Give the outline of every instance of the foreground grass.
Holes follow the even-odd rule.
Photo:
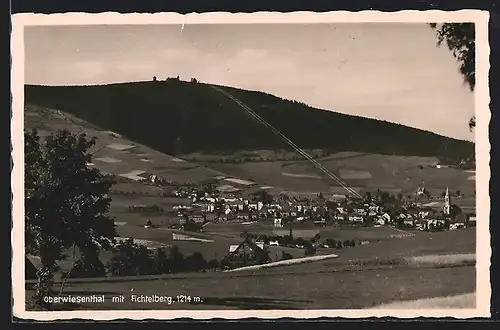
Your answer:
[[[454,296],[432,298],[422,299],[411,301],[388,303],[390,304],[384,304],[376,307],[373,309],[469,309],[476,308],[476,293],[466,293],[468,294],[452,295]]]
[[[414,237],[392,239],[337,251],[338,258],[297,265],[234,272],[196,273],[144,277],[73,280],[65,285],[65,295],[105,295],[107,301],[103,304],[91,304],[68,307],[72,309],[249,309],[347,309],[368,308],[397,301],[415,300],[439,296],[446,296],[475,292],[475,228],[451,232],[433,233],[419,233]],[[132,294],[177,296],[188,295],[202,299],[199,303],[151,304],[131,303],[130,298]],[[122,294],[126,300],[120,304],[111,302],[111,298]],[[27,298],[33,294],[33,288],[27,286]]]
[[[76,296],[104,295],[106,301],[102,304],[89,304],[71,307],[75,309],[97,310],[102,309],[132,310],[137,309],[306,309],[353,309],[368,308],[396,301],[421,299],[430,297],[455,295],[475,291],[475,266],[463,267],[382,267],[366,268],[361,271],[350,269],[340,269],[322,272],[318,272],[312,267],[301,273],[286,272],[284,267],[282,273],[252,272],[189,274],[162,279],[152,280],[93,283],[66,283],[65,294]],[[183,303],[177,302],[172,304],[146,303],[134,303],[130,301],[133,294],[140,295],[159,295],[170,296],[187,295],[200,298],[199,303]],[[122,294],[125,298],[124,303],[112,303],[111,298]],[[27,297],[33,295],[33,289],[27,289]]]

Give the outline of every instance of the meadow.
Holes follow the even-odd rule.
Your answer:
[[[475,197],[475,180],[470,179],[471,173],[464,170],[453,168],[437,168],[431,167],[439,162],[437,158],[431,157],[393,156],[361,153],[344,152],[317,159],[318,162],[340,178],[348,185],[361,192],[369,191],[373,193],[378,189],[394,194],[401,193],[405,195],[415,193],[418,187],[425,186],[433,196],[440,196],[447,186],[453,193],[458,190],[463,194],[469,197]],[[276,189],[303,192],[318,192],[340,194],[345,194],[345,190],[330,180],[310,162],[305,160],[298,161],[253,162],[237,164],[209,164],[212,168],[228,174],[247,178]]]
[[[421,233],[412,237],[397,238],[336,251],[337,258],[290,266],[233,272],[184,273],[160,276],[145,276],[133,278],[116,278],[69,280],[65,286],[65,294],[80,295],[105,294],[107,303],[87,305],[79,308],[98,309],[310,309],[347,309],[368,308],[392,302],[471,293],[475,291],[475,260],[467,256],[475,254],[475,232],[473,228],[451,232],[431,233]],[[130,302],[130,294],[149,294],[177,296],[182,295],[200,297],[201,301],[189,304],[175,303],[171,305],[163,304],[139,304]],[[125,295],[125,302],[119,305],[111,302],[111,296]],[[33,294],[29,284],[27,295]],[[77,308],[77,306],[67,306],[64,308]]]

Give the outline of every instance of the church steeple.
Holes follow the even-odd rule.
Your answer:
[[[445,215],[450,215],[450,207],[451,207],[449,191],[448,187],[447,186],[445,197],[445,202],[444,209],[443,211]]]

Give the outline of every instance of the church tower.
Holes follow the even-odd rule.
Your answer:
[[[445,197],[445,203],[443,211],[445,215],[450,215],[450,211],[451,205],[449,191],[448,187],[447,186]]]

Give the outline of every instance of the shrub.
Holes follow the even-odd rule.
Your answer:
[[[179,250],[178,246],[175,245],[170,248],[169,258],[171,265],[171,271],[174,273],[179,272],[184,270],[184,258],[183,254]]]
[[[183,270],[188,271],[196,271],[205,270],[207,263],[203,256],[200,252],[194,252],[193,254],[187,257],[184,261],[184,265]]]
[[[336,240],[331,238],[327,238],[326,240],[326,244],[330,247],[333,248],[337,246],[337,242]]]
[[[306,247],[305,252],[305,256],[311,256],[316,254],[316,250],[313,246],[308,244]]]
[[[206,269],[211,270],[215,270],[219,268],[220,266],[219,262],[215,259],[212,259],[208,261],[206,265]]]
[[[106,265],[107,271],[113,276],[126,276],[149,275],[156,274],[156,269],[155,260],[148,249],[144,246],[140,245],[134,243],[132,238],[118,244],[115,249],[115,253]]]
[[[157,248],[155,252],[155,262],[156,272],[159,274],[167,274],[171,272],[171,264],[166,252],[164,248]]]
[[[290,254],[284,251],[282,251],[281,260],[288,260],[293,258],[294,257]]]
[[[104,265],[101,260],[97,256],[93,258],[83,256],[76,261],[72,269],[67,273],[62,276],[69,278],[85,278],[102,277],[106,277],[106,269]]]

